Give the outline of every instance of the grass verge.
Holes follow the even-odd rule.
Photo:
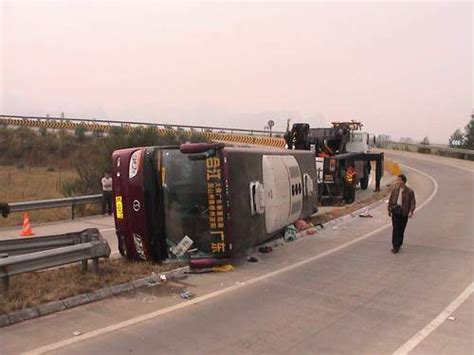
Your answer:
[[[116,285],[132,281],[136,279],[148,276],[153,273],[161,273],[185,265],[179,265],[175,263],[169,264],[157,264],[146,262],[131,262],[124,259],[104,259],[100,261],[99,272],[95,274],[91,272],[81,273],[79,264],[68,267],[57,268],[39,272],[22,274],[11,278],[9,290],[0,304],[0,314],[8,313],[31,307],[38,306],[44,303],[63,299],[85,293],[91,292],[107,286]]]
[[[39,167],[3,165],[0,168],[0,202],[13,203],[11,202],[29,201],[64,197],[61,191],[61,187],[63,182],[77,178],[77,172],[73,169],[64,169],[49,167]],[[57,209],[36,210],[29,212],[30,222],[33,224],[67,219],[71,218],[71,208],[59,208]],[[4,227],[21,226],[23,221],[23,213],[11,213],[8,218],[0,218],[0,228]],[[93,208],[92,206],[86,208]]]

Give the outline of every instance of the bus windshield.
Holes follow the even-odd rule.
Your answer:
[[[206,159],[192,159],[193,155],[181,153],[178,149],[164,149],[162,155],[162,180],[164,204],[164,212],[166,232],[167,237],[172,244],[178,244],[186,235],[194,241],[192,248],[197,248],[203,252],[210,252],[211,237],[209,225],[206,174]]]

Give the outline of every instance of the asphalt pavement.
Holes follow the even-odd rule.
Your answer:
[[[253,354],[257,353],[278,354],[382,354],[411,352],[415,354],[473,354],[474,348],[473,255],[473,211],[474,163],[406,153],[386,152],[387,156],[398,160],[416,194],[419,208],[408,224],[405,243],[400,253],[395,255],[390,252],[390,227],[385,204],[371,210],[372,219],[354,218],[342,224],[277,248],[270,254],[253,254],[260,260],[256,264],[236,259],[234,272],[192,275],[185,279],[154,287],[0,329],[0,353],[7,354],[23,352],[65,354],[113,353],[162,354]],[[186,288],[197,296],[187,301],[180,299],[179,292]]]

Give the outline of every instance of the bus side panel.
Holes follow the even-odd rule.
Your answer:
[[[294,156],[300,168],[301,176],[308,174],[313,181],[313,192],[307,196],[303,196],[303,203],[301,211],[301,218],[306,218],[317,212],[318,198],[315,159],[314,154],[309,152],[299,151],[269,150],[264,152],[258,151],[239,149],[224,149],[227,159],[229,182],[230,211],[232,235],[232,249],[233,255],[238,255],[243,253],[249,248],[254,246],[267,240],[276,234],[283,231],[282,228],[270,233],[267,232],[265,220],[266,216],[265,213],[251,215],[250,183],[257,181],[263,184],[263,168],[262,166],[263,156],[274,155],[290,155]],[[291,200],[286,202],[291,205]]]

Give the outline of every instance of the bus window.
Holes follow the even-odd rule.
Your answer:
[[[182,153],[178,150],[167,150],[163,150],[162,166],[165,171],[163,185],[164,207],[166,234],[168,238],[174,243],[178,243],[187,235],[194,241],[193,246],[204,252],[209,252],[211,239],[209,228],[207,191],[206,178],[206,161],[201,159],[197,160],[190,159],[191,155]]]

